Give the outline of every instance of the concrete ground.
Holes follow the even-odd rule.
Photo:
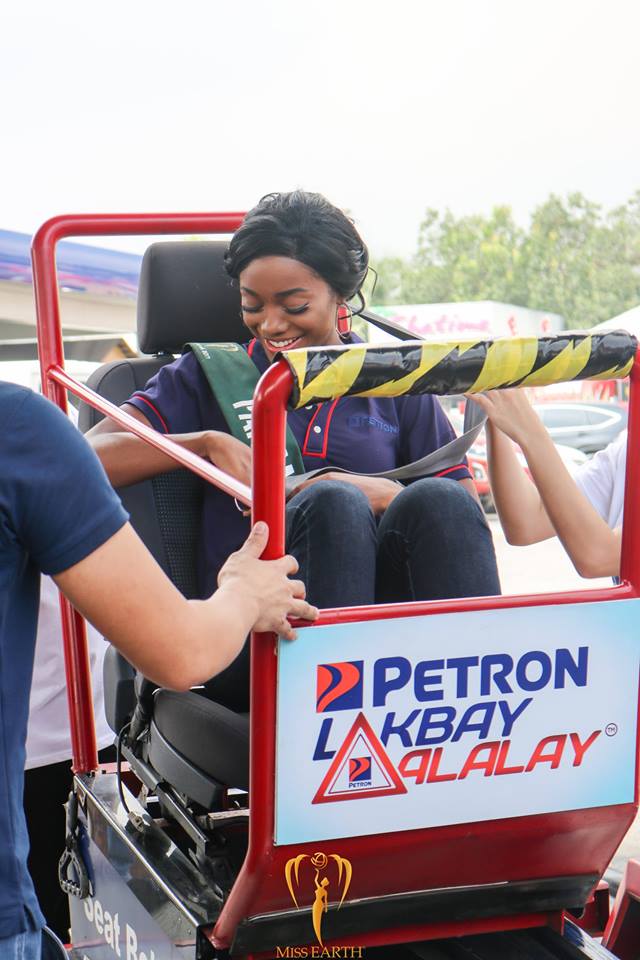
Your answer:
[[[553,540],[526,547],[514,547],[507,544],[500,525],[495,514],[489,514],[488,518],[494,540],[503,593],[508,594],[555,591],[566,589],[583,589],[610,585],[610,579],[586,580],[579,577],[558,541]],[[607,875],[612,890],[616,889],[624,871],[626,862],[629,858],[640,859],[640,815],[632,825],[624,841],[614,857]]]

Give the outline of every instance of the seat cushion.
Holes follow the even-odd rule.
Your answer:
[[[232,787],[248,789],[249,771],[249,715],[237,713],[194,692],[181,693],[160,689],[155,698],[153,715],[156,726],[169,743],[190,762],[215,780]],[[180,784],[172,784],[179,790]]]

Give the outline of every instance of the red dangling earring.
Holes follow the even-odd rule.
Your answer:
[[[337,328],[340,335],[351,332],[352,326],[352,310],[346,302],[339,305],[337,315]]]

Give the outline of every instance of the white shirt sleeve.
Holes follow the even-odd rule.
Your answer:
[[[614,529],[622,524],[626,460],[627,430],[620,434],[618,438],[580,467],[574,476],[577,485],[608,525]]]
[[[25,769],[62,762],[72,757],[62,632],[58,591],[54,582],[48,577],[42,577],[38,625],[26,747],[27,754]],[[87,623],[87,635],[98,750],[114,742],[115,736],[106,723],[103,688],[102,669],[107,643],[93,627]]]

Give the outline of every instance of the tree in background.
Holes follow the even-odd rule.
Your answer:
[[[534,211],[527,231],[516,224],[509,206],[495,207],[489,216],[473,215],[457,218],[448,210],[442,214],[429,209],[420,228],[417,253],[407,262],[399,258],[385,258],[374,264],[379,276],[372,299],[376,303],[426,303],[476,300],[495,300],[562,314],[569,327],[589,327],[640,303],[640,190],[624,205],[603,216],[601,208],[576,192],[563,199],[553,194]]]

